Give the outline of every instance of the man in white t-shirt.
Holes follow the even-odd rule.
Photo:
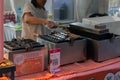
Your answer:
[[[44,6],[47,0],[31,0],[31,2],[26,3],[23,9],[22,18],[22,38],[29,39],[37,40],[35,39],[37,38],[33,35],[36,34],[42,35],[43,33],[43,27],[46,25],[50,28],[54,27],[54,24],[55,26],[54,22],[50,21],[47,20],[47,13]]]

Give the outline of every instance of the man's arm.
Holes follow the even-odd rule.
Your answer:
[[[25,13],[23,17],[23,22],[25,22],[31,24],[38,24],[45,25],[49,22],[45,19],[41,19],[33,16],[32,15],[29,11],[29,13]]]
[[[23,17],[23,21],[30,24],[35,24],[48,25],[48,27],[52,28],[52,27],[56,24],[52,22],[47,20],[48,19],[43,19],[32,16],[33,15],[29,12],[30,13],[25,13]]]

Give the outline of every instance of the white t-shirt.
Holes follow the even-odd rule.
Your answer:
[[[47,11],[43,10],[45,9],[40,8],[36,8],[33,4],[29,2],[30,3],[26,3],[23,9],[22,18],[22,35],[21,33],[22,37],[22,38],[29,39],[31,39],[36,40],[36,36],[35,38],[34,33],[42,35],[40,34],[44,33],[44,29],[43,31],[44,25],[36,25],[30,24],[23,22],[23,18],[24,14],[29,12],[34,16],[38,18],[47,19]]]

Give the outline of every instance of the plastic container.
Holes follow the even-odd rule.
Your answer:
[[[20,6],[18,6],[17,11],[17,23],[20,23],[21,21],[22,9],[22,7]]]
[[[60,10],[59,15],[60,13],[60,20],[64,20],[67,19],[68,16],[67,11],[68,13],[68,8],[65,2],[61,5],[59,12]]]

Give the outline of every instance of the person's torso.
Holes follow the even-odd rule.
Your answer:
[[[43,28],[44,28],[43,25],[35,25],[22,22],[23,29],[22,33],[23,37],[28,38],[34,39],[32,38],[34,38],[34,34],[33,36],[34,32],[36,34],[41,34],[42,35],[44,33]],[[46,10],[42,9],[43,8],[38,8],[34,7],[31,3],[28,3],[27,5],[30,9],[31,10],[31,14],[35,17],[45,19],[47,18],[47,14]],[[24,12],[23,13],[24,15]]]

